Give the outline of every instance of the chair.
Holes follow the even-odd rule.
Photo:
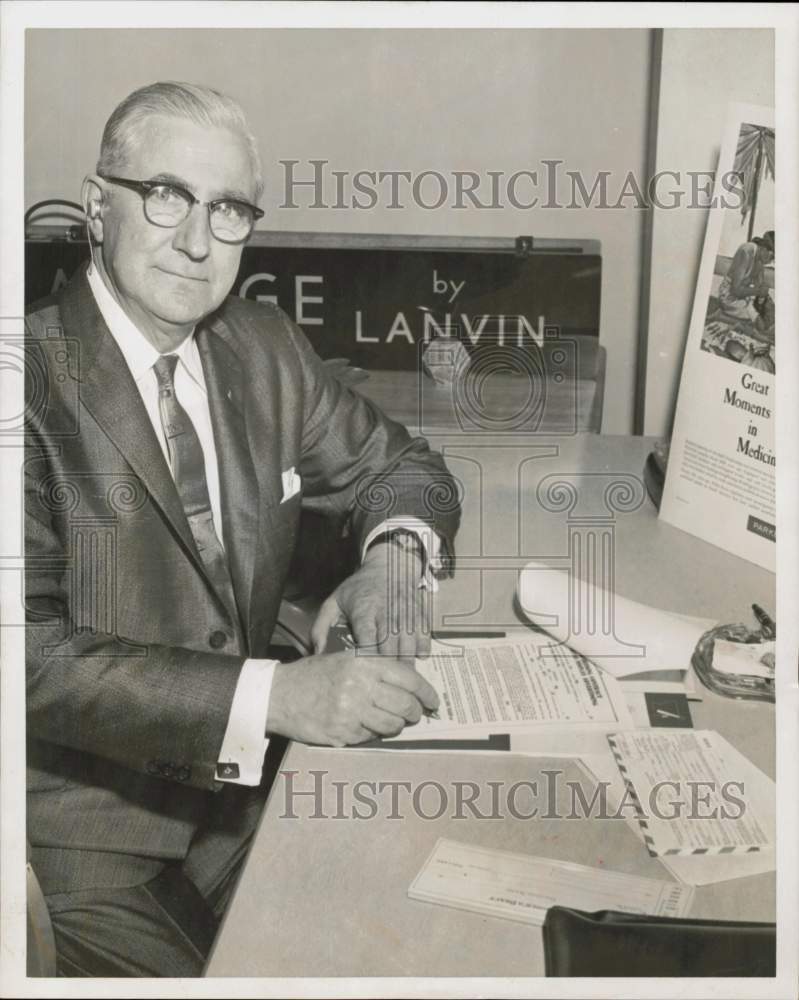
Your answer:
[[[27,976],[32,977],[56,977],[56,948],[52,923],[42,890],[31,864],[31,846],[27,843],[26,887],[27,903]]]
[[[319,608],[320,601],[312,596],[290,600],[284,597],[281,604],[277,622],[270,643],[270,656],[273,651],[276,659],[283,659],[273,647],[280,649],[291,647],[298,657],[310,655],[313,651],[310,630]]]

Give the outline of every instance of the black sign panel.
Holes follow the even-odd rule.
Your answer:
[[[252,244],[245,248],[233,291],[247,298],[275,301],[302,327],[322,357],[346,357],[354,364],[371,369],[415,370],[423,344],[437,336],[459,337],[471,353],[487,342],[500,342],[535,353],[546,338],[598,337],[602,262],[599,254],[578,252],[537,252],[526,256],[494,249],[381,249],[341,246],[268,246]],[[88,255],[87,243],[29,240],[26,244],[26,299],[29,303],[59,288]]]

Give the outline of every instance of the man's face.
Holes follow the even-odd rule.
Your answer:
[[[765,267],[771,264],[774,259],[774,253],[765,243],[759,243],[757,246],[756,256]]]
[[[103,213],[102,259],[105,270],[124,310],[160,351],[175,348],[198,321],[216,309],[229,293],[238,270],[242,246],[222,243],[211,234],[207,206],[194,204],[187,218],[176,229],[158,227],[146,219],[140,193],[109,183],[105,185],[106,206]],[[228,196],[255,203],[255,181],[244,138],[226,129],[201,126],[185,119],[156,116],[141,131],[139,144],[116,174],[134,180],[164,180],[180,184],[203,202]]]

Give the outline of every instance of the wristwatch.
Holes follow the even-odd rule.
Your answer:
[[[402,550],[408,552],[418,552],[425,564],[427,559],[425,547],[417,534],[407,529],[398,528],[389,531],[377,537],[372,543],[370,547],[382,543],[388,543],[396,545]]]

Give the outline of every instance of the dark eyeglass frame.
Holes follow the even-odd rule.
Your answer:
[[[159,187],[172,189],[185,198],[189,208],[183,221],[187,218],[195,204],[207,206],[210,231],[216,240],[229,244],[237,244],[245,242],[251,235],[255,222],[265,215],[264,211],[248,202],[237,198],[227,197],[206,201],[200,200],[190,191],[179,184],[169,181],[145,180],[137,180],[102,174],[97,175],[104,180],[133,190],[141,195],[147,221],[160,228],[177,228],[182,222],[178,222],[173,226],[153,221],[146,211],[146,198],[152,190]],[[249,232],[238,240],[226,240],[219,237],[213,229],[212,214],[217,206],[230,204],[246,208],[253,216]]]

